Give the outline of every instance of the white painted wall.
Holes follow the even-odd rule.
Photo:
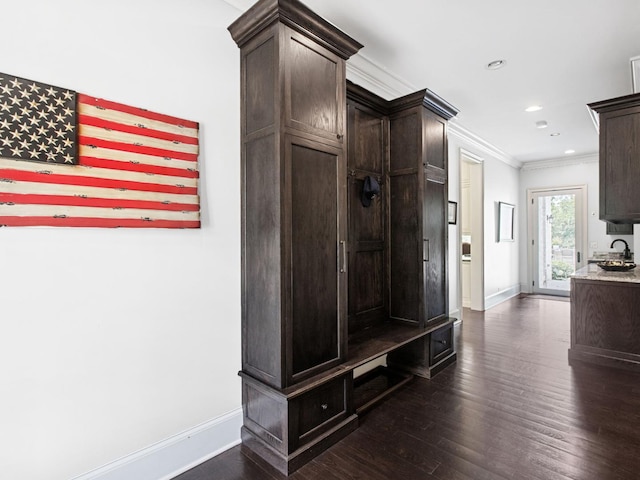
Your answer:
[[[453,201],[458,202],[457,223],[448,225],[448,270],[449,292],[449,315],[461,319],[462,303],[461,278],[461,255],[460,232],[461,226],[460,203],[461,192],[460,183],[461,174],[459,164],[459,147],[456,151],[451,145],[452,141],[449,135],[448,162],[448,193],[449,201]]]
[[[594,250],[601,251],[608,251],[611,243],[615,238],[624,238],[628,243],[630,247],[634,252],[634,235],[606,235],[606,223],[599,219],[599,170],[598,155],[594,154],[578,158],[570,159],[565,158],[548,161],[526,163],[521,172],[521,183],[520,202],[526,203],[527,189],[579,185],[587,185],[587,191],[588,203],[587,208],[588,218],[587,233],[588,257],[592,256]],[[530,292],[530,273],[527,258],[527,247],[526,242],[521,244],[521,248],[519,254],[522,267],[520,279],[524,291]],[[524,210],[519,233],[522,238],[527,238],[527,222]],[[621,250],[623,245],[617,245],[615,250]],[[595,249],[591,247],[594,242],[598,245]]]
[[[492,303],[489,299],[493,297],[500,301],[504,291],[507,296],[512,296],[513,292],[509,294],[519,283],[519,245],[526,239],[518,234],[520,224],[523,218],[523,205],[519,200],[519,170],[501,161],[489,158],[484,161],[484,207],[485,271],[485,309]],[[498,202],[505,202],[515,205],[514,226],[514,242],[498,242]]]
[[[239,53],[226,28],[240,13],[219,0],[112,0],[106,3],[77,0],[0,0],[3,40],[0,44],[0,71],[200,122],[202,229],[175,231],[163,230],[16,228],[0,228],[0,322],[0,471],[3,478],[15,480],[61,480],[76,476],[238,408],[241,403],[237,372],[240,367],[240,304]]]
[[[472,278],[472,282],[481,282],[483,286],[485,303],[498,302],[498,303],[519,290],[519,260],[518,255],[520,238],[518,227],[520,221],[519,188],[519,169],[508,164],[489,148],[485,148],[466,135],[464,131],[454,127],[450,129],[449,142],[449,200],[460,202],[460,150],[462,149],[482,159],[484,174],[483,196],[484,244],[483,249],[485,265],[483,279]],[[459,276],[461,260],[459,240],[459,223],[456,227],[449,226],[449,252],[450,290],[449,295],[450,311],[458,311],[461,307],[461,292],[459,288]],[[506,202],[516,205],[515,216],[515,242],[497,242],[497,202]]]

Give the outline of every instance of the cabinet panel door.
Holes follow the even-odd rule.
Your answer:
[[[640,132],[640,112],[635,109],[627,109],[604,116],[602,120],[601,147],[601,164],[600,168],[601,182],[601,207],[600,218],[605,219],[635,219],[640,218],[640,190],[638,186],[640,179],[640,142],[635,140]]]
[[[435,320],[446,315],[447,297],[448,293],[446,283],[446,229],[448,225],[446,217],[447,208],[446,201],[446,184],[430,181],[426,172],[424,178],[425,189],[423,210],[424,214],[424,231],[426,255],[427,261],[423,262],[424,268],[424,281],[425,317],[427,322]]]
[[[277,76],[275,59],[277,54],[276,47],[276,42],[273,35],[264,40],[260,37],[253,42],[259,44],[254,48],[250,48],[243,52],[242,60],[243,64],[242,74],[243,122],[243,134],[248,135],[273,125],[276,120],[276,82]]]
[[[445,170],[446,166],[447,152],[446,121],[439,117],[427,111],[423,111],[425,118],[424,122],[425,140],[425,154],[426,164]]]
[[[243,254],[242,271],[242,288],[243,369],[250,372],[254,377],[279,388],[283,379],[281,360],[283,349],[281,321],[281,282],[273,279],[279,279],[281,266],[281,231],[280,208],[281,200],[279,160],[274,155],[276,141],[273,135],[253,139],[245,144],[245,153],[243,161],[243,207],[242,211],[244,225],[242,239]]]
[[[349,123],[348,127],[349,143],[348,166],[349,170],[374,173],[381,176],[384,172],[386,137],[385,132],[386,124],[384,118],[381,114],[375,114],[356,104],[352,101],[349,107]]]
[[[286,44],[288,60],[285,69],[285,110],[286,126],[341,142],[344,132],[346,104],[345,65],[343,60],[291,29],[285,29],[287,37]]]
[[[420,323],[421,319],[420,311],[422,303],[421,287],[423,283],[421,263],[423,263],[422,248],[423,241],[420,222],[421,218],[418,175],[414,174],[390,176],[390,240],[391,244],[390,259],[390,278],[391,282],[390,303],[390,316],[395,319],[415,323]]]
[[[290,207],[290,240],[291,250],[289,283],[291,311],[288,324],[291,356],[291,378],[295,381],[339,363],[344,355],[346,300],[346,231],[345,227],[346,215],[346,168],[341,150],[294,137],[287,137],[285,159],[289,173],[286,182],[290,184],[291,199],[286,202]]]

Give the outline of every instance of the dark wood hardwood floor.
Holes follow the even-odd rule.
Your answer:
[[[358,429],[293,474],[292,480],[411,479],[472,480],[494,479],[583,480],[640,479],[640,374],[595,366],[568,366],[567,354],[569,343],[569,302],[522,297],[513,299],[483,313],[465,311],[464,324],[455,328],[458,344],[458,361],[431,380],[415,379],[362,418]],[[277,479],[282,477],[265,470],[241,454],[240,447],[235,447],[180,476],[179,480]]]

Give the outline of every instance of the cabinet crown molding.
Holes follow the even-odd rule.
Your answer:
[[[390,102],[362,87],[348,80],[346,81],[347,91],[347,99],[353,100],[374,110],[384,115],[389,115],[389,110]]]
[[[423,89],[413,93],[403,96],[391,102],[391,111],[395,112],[422,105],[431,111],[445,119],[449,120],[457,115],[459,110],[434,92],[429,89]]]
[[[307,36],[312,36],[314,40],[319,41],[327,48],[337,55],[346,60],[364,46],[321,17],[297,0],[260,0],[228,27],[230,33],[237,45],[241,47],[258,33],[276,22],[280,22]]]
[[[589,108],[599,113],[608,112],[606,111],[616,110],[622,107],[626,108],[640,106],[640,93],[638,93],[605,100],[588,104]]]

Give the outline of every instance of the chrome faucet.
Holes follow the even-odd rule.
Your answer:
[[[611,244],[610,248],[614,248],[615,243],[620,241],[624,243],[625,247],[623,253],[624,260],[625,259],[630,259],[631,257],[631,253],[627,242],[623,239],[615,239]]]

